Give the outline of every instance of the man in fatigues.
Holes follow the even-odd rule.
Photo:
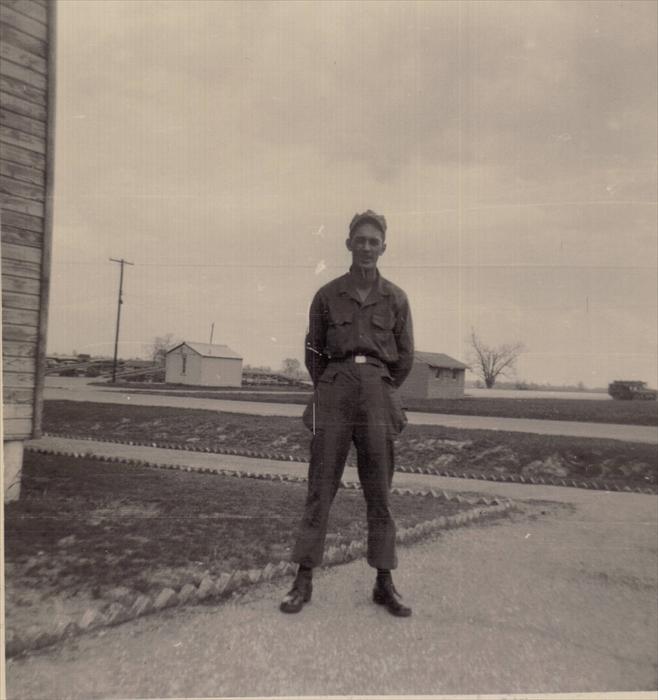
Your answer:
[[[317,292],[311,304],[309,330],[306,340],[306,364],[315,387],[314,396],[304,415],[304,422],[313,432],[308,480],[308,495],[292,558],[299,566],[294,584],[280,605],[282,612],[297,613],[310,600],[312,591],[312,570],[322,562],[329,510],[341,481],[347,455],[352,441],[356,447],[358,472],[366,502],[368,527],[367,558],[369,565],[378,570],[372,599],[394,615],[404,617],[411,615],[411,609],[403,605],[392,581],[391,570],[396,568],[395,527],[388,500],[394,469],[393,439],[406,423],[397,390],[409,374],[413,360],[413,336],[410,309],[405,293],[379,274],[376,263],[386,249],[386,222],[384,217],[369,210],[352,218],[346,245],[352,256],[352,265],[348,273],[328,283]]]

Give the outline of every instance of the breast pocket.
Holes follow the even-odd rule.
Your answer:
[[[389,361],[394,361],[397,357],[397,351],[393,332],[394,322],[394,318],[392,313],[374,313],[371,318],[372,332],[374,340],[384,360]]]
[[[327,345],[329,352],[333,355],[343,355],[349,346],[353,331],[353,321],[352,314],[344,313],[337,313],[330,318],[327,330]]]
[[[376,313],[372,315],[372,324],[376,331],[383,332],[392,331],[394,323],[394,319],[392,314],[386,313]]]

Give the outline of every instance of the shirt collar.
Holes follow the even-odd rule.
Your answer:
[[[339,294],[346,294],[360,303],[362,303],[356,288],[354,280],[351,273],[352,267],[349,272],[340,278],[339,289]],[[384,296],[390,295],[390,291],[387,282],[377,270],[377,276],[374,285],[375,294],[371,293],[367,301],[368,305],[372,300],[376,300],[377,295]]]

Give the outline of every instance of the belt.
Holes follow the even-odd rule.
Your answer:
[[[377,366],[384,367],[385,363],[377,357],[373,355],[359,354],[351,354],[341,358],[336,358],[331,360],[331,362],[346,362],[358,364],[368,364],[366,363],[376,364]]]

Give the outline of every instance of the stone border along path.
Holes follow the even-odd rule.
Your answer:
[[[287,576],[293,576],[297,565],[286,561],[270,562],[262,569],[238,570],[221,574],[218,578],[204,577],[198,586],[190,581],[177,590],[165,586],[157,595],[126,593],[121,599],[112,601],[105,612],[90,607],[77,619],[62,619],[53,630],[33,630],[29,636],[21,636],[17,630],[6,628],[5,646],[7,658],[51,645],[61,640],[125,622],[172,607],[199,603],[225,597],[240,588]],[[443,516],[420,523],[411,528],[403,528],[398,531],[396,541],[400,544],[410,544],[440,531],[457,527],[496,514],[510,510],[513,506],[512,500],[496,497],[469,498],[457,495],[452,496],[442,490],[428,489],[419,490],[393,487],[391,493],[419,497],[430,497],[474,506],[470,509],[451,516]],[[292,475],[190,466],[185,464],[160,464],[154,462],[116,457],[97,457],[83,453],[27,445],[26,449],[31,452],[77,458],[98,459],[102,461],[149,468],[182,470],[188,472],[215,474],[240,478],[253,478],[277,481],[304,482],[306,477]],[[365,555],[365,543],[361,540],[354,540],[347,544],[327,547],[323,567],[333,566],[360,558]],[[360,483],[341,481],[341,488],[360,490]]]
[[[595,479],[575,479],[559,477],[528,477],[518,474],[500,474],[451,469],[447,470],[428,467],[408,467],[398,464],[395,470],[404,473],[414,473],[450,477],[502,482],[572,487],[599,490],[647,494],[653,495],[658,494],[658,484],[643,487],[626,485]],[[124,440],[116,438],[106,438],[99,440],[93,437],[72,434],[43,432],[43,436],[48,437],[110,443],[205,453],[212,454],[240,456],[290,462],[307,463],[307,459],[281,453],[260,452],[233,448],[228,449],[215,446],[214,448],[170,443]]]

